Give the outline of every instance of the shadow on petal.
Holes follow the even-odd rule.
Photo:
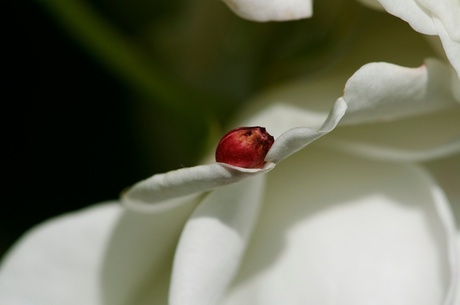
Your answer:
[[[198,203],[203,198],[203,194],[181,197],[171,200],[175,208],[157,213],[147,213],[143,214],[127,210],[122,214],[113,231],[110,242],[106,250],[101,276],[104,304],[111,305],[146,304],[160,300],[167,298],[169,283],[168,275],[171,271],[172,259],[179,236],[186,221]]]
[[[241,305],[257,304],[272,305],[284,303],[292,305],[311,304],[368,304],[378,302],[385,304],[440,304],[452,294],[458,274],[455,265],[453,236],[453,222],[446,220],[439,206],[446,207],[446,203],[431,180],[418,168],[408,165],[370,161],[320,150],[308,149],[288,159],[269,175],[267,199],[262,210],[261,218],[238,277],[224,304]]]

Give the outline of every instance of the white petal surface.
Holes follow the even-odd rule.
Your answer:
[[[187,201],[179,201],[171,202],[171,199],[183,196],[191,195],[212,190],[218,187],[237,182],[249,177],[265,173],[273,169],[276,163],[334,129],[345,113],[347,107],[346,103],[343,99],[339,99],[335,103],[328,116],[319,130],[308,128],[297,128],[287,131],[277,138],[266,157],[266,163],[263,169],[249,169],[237,167],[221,163],[215,163],[176,170],[163,174],[158,174],[136,184],[125,192],[122,197],[123,202],[127,208],[141,212],[159,212],[174,208],[181,204],[185,204]]]
[[[448,156],[460,152],[460,107],[455,107],[445,111],[411,118],[403,119],[392,122],[386,122],[353,126],[346,126],[335,130],[335,132],[326,138],[319,144],[345,151],[346,151],[370,158],[397,161],[424,161]]]
[[[449,67],[437,60],[427,60],[425,64],[418,68],[408,68],[386,63],[370,63],[360,68],[346,83],[343,97],[349,105],[346,116],[342,119],[341,124],[346,124],[385,121],[432,112],[456,105],[456,101],[452,91],[451,82],[452,73]]]
[[[451,157],[433,161],[426,164],[431,173],[433,174],[439,183],[442,187],[451,204],[456,220],[458,232],[459,241],[460,243],[460,188],[458,187],[460,179],[460,153]]]
[[[338,99],[335,104],[323,125],[319,130],[303,127],[294,128],[287,131],[277,138],[275,142],[265,158],[266,161],[270,162],[277,163],[303,148],[312,142],[333,130],[337,125],[347,110],[347,103],[342,99]]]
[[[175,256],[171,284],[170,305],[215,305],[223,295],[238,269],[249,238],[258,216],[264,190],[264,176],[257,176],[235,184],[220,188],[210,193],[194,212],[184,228]]]
[[[104,304],[117,305],[136,304],[165,304],[167,299],[170,273],[172,268],[172,257],[184,225],[196,206],[204,197],[199,194],[177,198],[169,201],[173,208],[155,213],[141,213],[125,210],[115,225],[105,253],[103,268],[101,268],[102,291]]]
[[[416,0],[419,4],[425,11],[429,11],[433,17],[441,22],[443,27],[449,35],[450,39],[455,41],[460,42],[460,4],[458,0]]]
[[[247,169],[233,166],[221,163],[213,163],[211,164],[198,166],[176,170],[163,174],[158,174],[151,177],[136,184],[125,192],[122,197],[123,203],[130,209],[142,212],[159,212],[177,207],[177,205],[186,203],[188,201],[180,201],[170,202],[170,199],[209,191],[218,187],[237,182],[245,178],[266,172],[270,170],[274,167],[274,163],[268,163],[261,169]]]
[[[426,64],[419,68],[407,68],[385,63],[373,63],[364,66],[351,77],[346,85],[343,97],[349,105],[347,112],[340,124],[344,125],[320,143],[373,158],[402,161],[419,161],[442,157],[460,151],[460,108],[452,91],[451,78],[456,78],[447,66],[438,61],[428,60]],[[362,125],[366,121],[373,123]],[[360,125],[353,126],[358,121]]]
[[[276,138],[289,129],[301,126],[306,126],[310,128],[319,129],[327,116],[334,101],[343,94],[344,86],[348,79],[361,67],[370,62],[380,61],[376,65],[367,67],[367,71],[353,86],[357,95],[362,91],[370,97],[376,96],[380,99],[389,93],[392,97],[397,96],[391,92],[394,88],[385,90],[381,81],[398,86],[398,82],[392,81],[393,73],[403,73],[395,78],[402,79],[405,84],[418,83],[415,87],[420,89],[419,98],[425,92],[430,95],[444,97],[451,94],[452,74],[450,67],[446,64],[436,62],[432,65],[430,60],[427,66],[413,69],[389,64],[381,73],[379,70],[383,61],[396,63],[412,67],[420,66],[428,56],[436,55],[424,37],[417,33],[404,22],[387,14],[373,14],[371,20],[367,20],[366,27],[356,33],[356,39],[335,58],[328,67],[316,74],[274,87],[255,98],[246,109],[241,112],[238,121],[241,126],[262,125]],[[361,116],[353,115],[353,124],[359,124],[367,121],[374,110],[363,101]],[[428,108],[443,107],[442,103],[434,99]],[[391,114],[397,117],[399,113],[399,106],[393,105]],[[411,115],[417,113],[417,107],[412,107],[413,113],[408,111],[403,115]],[[396,93],[401,93],[410,100],[406,91],[402,88]],[[348,114],[341,120],[352,120]],[[371,93],[374,86],[378,89],[376,93]],[[405,76],[410,76],[410,80],[405,81]],[[395,41],[403,41],[403,44],[395,43]],[[373,86],[366,86],[369,81]],[[425,106],[423,111],[430,111]],[[377,104],[373,100],[370,105]],[[389,97],[386,102],[391,102]],[[408,92],[414,92],[413,88]],[[438,80],[431,78],[435,76]],[[381,120],[377,115],[376,119]],[[349,109],[347,113],[353,110]]]
[[[456,40],[451,39],[449,34],[438,19],[434,19],[434,22],[437,28],[438,34],[440,38],[447,57],[457,73],[457,78],[456,80],[458,84],[460,81],[460,39]],[[458,17],[460,20],[460,13]],[[460,3],[459,5],[459,11],[460,9]]]
[[[432,180],[418,168],[400,164],[372,162],[319,150],[307,149],[284,161],[275,171],[268,175],[267,199],[262,210],[260,221],[236,282],[223,304],[228,305],[328,304],[359,305],[377,304],[412,305],[453,304],[453,297],[458,285],[458,253],[455,248],[452,216],[444,197]]]
[[[460,78],[460,3],[456,0],[409,0],[405,1],[391,0],[379,0],[380,4],[384,7],[386,11],[406,21],[417,31],[424,34],[437,35],[440,37],[447,56],[457,72],[458,77]]]
[[[109,240],[111,231],[122,211],[121,207],[118,203],[100,205],[52,219],[33,229],[12,249],[3,262],[0,271],[0,304],[17,305],[82,305],[102,305],[100,278],[100,271],[103,261],[105,248]]]
[[[228,7],[238,15],[243,18],[254,21],[280,21],[293,20],[311,17],[312,13],[312,0],[223,0],[228,6]]]
[[[424,34],[433,35],[437,34],[435,27],[432,20],[432,16],[429,11],[423,9],[418,0],[406,0],[402,1],[398,0],[378,0],[385,10],[391,14],[399,17],[407,22],[417,31]]]

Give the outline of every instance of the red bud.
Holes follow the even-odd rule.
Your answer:
[[[274,138],[262,127],[256,126],[254,127],[243,127],[234,129],[227,133],[220,141],[217,147],[215,156],[217,162],[226,163],[235,166],[246,168],[263,168],[265,161],[265,157],[274,142]]]

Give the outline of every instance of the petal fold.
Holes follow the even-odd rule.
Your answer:
[[[400,18],[410,24],[413,29],[421,33],[431,35],[438,35],[440,38],[447,56],[452,65],[455,69],[460,79],[460,6],[458,0],[409,0],[405,1],[391,0],[377,0],[384,7],[387,12]],[[366,0],[365,3],[369,5],[370,0]]]
[[[303,127],[294,128],[287,131],[277,138],[266,157],[266,161],[269,162],[277,163],[303,148],[312,142],[333,130],[337,125],[344,115],[347,109],[347,104],[343,98],[339,98],[334,105],[329,115],[319,130]]]
[[[418,68],[408,68],[386,63],[374,63],[368,64],[359,69],[347,82],[343,97],[347,102],[349,107],[345,116],[340,122],[342,126],[320,143],[372,158],[398,161],[420,161],[443,157],[460,151],[460,109],[456,100],[455,89],[451,85],[456,76],[448,66],[437,60],[427,60],[425,65]]]
[[[460,107],[446,109],[446,111],[388,122],[375,123],[371,124],[351,126],[346,126],[339,128],[332,134],[326,138],[319,144],[360,155],[369,158],[396,161],[407,161],[411,162],[432,160],[441,158],[458,153],[460,152]]]
[[[409,68],[383,62],[366,64],[353,74],[346,84],[343,97],[349,106],[346,115],[340,123],[344,125],[372,122],[386,121],[428,113],[448,108],[456,105],[456,101],[451,84],[452,73],[448,66],[437,60],[428,59],[423,66],[416,68]]]
[[[223,295],[238,270],[247,244],[258,216],[264,189],[264,176],[257,176],[238,183],[217,189],[209,194],[194,212],[183,230],[176,252],[171,282],[170,299],[170,305],[216,305]]]
[[[113,228],[104,256],[104,263],[101,269],[102,294],[105,304],[117,305],[136,304],[166,304],[169,284],[169,277],[172,267],[172,258],[182,230],[187,220],[194,209],[204,197],[198,194],[171,199],[170,204],[176,208],[161,210],[154,213],[141,213],[125,209]]]
[[[263,169],[247,169],[233,166],[221,163],[214,163],[171,171],[167,173],[155,175],[136,184],[125,192],[122,196],[122,201],[127,208],[143,212],[156,212],[170,209],[188,201],[176,201],[173,203],[169,200],[179,197],[209,191],[218,187],[237,182],[245,178],[270,171],[276,164],[266,162]]]

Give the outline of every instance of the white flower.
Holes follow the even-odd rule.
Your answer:
[[[437,35],[441,40],[446,54],[450,62],[455,69],[460,79],[460,2],[456,0],[405,0],[401,1],[397,0],[363,0],[361,1],[375,7],[379,7],[378,2],[388,12],[404,20],[410,24],[415,31],[429,35]]]
[[[455,69],[458,77],[460,78],[460,2],[457,0],[361,0],[359,1],[371,7],[385,10],[389,13],[401,18],[410,24],[415,31],[428,35],[437,35],[441,39],[444,50],[450,62]],[[223,0],[235,13],[244,18],[256,21],[280,21],[293,20],[303,18],[308,18],[312,16],[312,1],[308,0],[273,0],[269,1],[253,0]]]
[[[449,65],[440,60],[430,59],[417,69],[381,62],[366,64],[353,74],[356,65],[368,62],[373,50],[390,45],[389,41],[405,39],[405,30],[390,24],[379,29],[393,35],[371,35],[358,38],[349,56],[326,73],[275,88],[258,97],[237,119],[237,125],[263,125],[277,139],[266,158],[267,162],[263,169],[245,169],[214,163],[157,175],[135,185],[122,195],[123,206],[117,202],[103,204],[51,220],[32,230],[9,252],[0,269],[0,304],[86,305],[149,304],[191,305],[366,304],[432,304],[455,305],[459,299],[459,238],[448,202],[460,205],[459,196],[444,192],[458,187],[442,188],[419,162],[444,159],[460,153],[460,113],[457,77]],[[403,47],[393,54],[397,59],[410,61],[420,49],[420,42],[410,40],[410,48]],[[460,182],[458,158],[448,161],[450,171],[449,182]]]
[[[312,1],[308,0],[271,0],[267,1],[261,0],[223,0],[235,13],[244,18],[256,21],[275,21],[292,20],[311,17],[312,13]]]

